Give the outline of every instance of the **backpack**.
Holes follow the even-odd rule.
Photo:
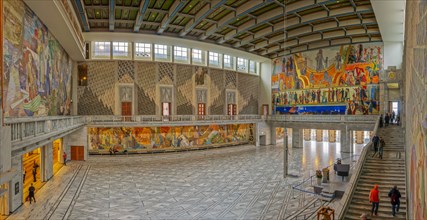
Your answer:
[[[399,199],[398,193],[396,192],[394,192],[391,196],[391,203],[394,204],[398,203]]]

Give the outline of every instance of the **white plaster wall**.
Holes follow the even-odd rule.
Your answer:
[[[256,136],[257,134],[256,142],[256,146],[259,146],[259,136],[261,135],[265,135],[266,137],[266,145],[268,145],[272,144],[271,139],[272,134],[271,133],[271,127],[268,123],[264,122],[260,122],[258,123],[257,124],[257,129]]]
[[[10,202],[10,211],[14,211],[21,206],[22,202],[23,204],[22,197],[23,188],[22,179],[23,179],[22,172],[22,156],[12,157],[12,167],[17,171],[13,177],[10,183],[10,196],[9,194]],[[16,195],[15,193],[15,185],[19,183],[19,191]]]
[[[270,62],[262,62],[261,65],[260,75],[261,79],[259,89],[260,89],[259,102],[258,101],[259,107],[259,113],[262,113],[262,105],[267,104],[269,105],[269,114],[272,114],[272,109],[271,111],[272,105],[271,100],[271,85],[272,63]]]
[[[87,160],[88,152],[88,138],[87,127],[84,127],[68,135],[63,137],[63,144],[64,150],[67,154],[67,160],[70,160],[71,156],[71,146],[84,146],[85,151],[84,155],[85,155],[84,159]]]
[[[386,69],[390,66],[396,66],[398,70],[399,69],[400,69],[402,65],[403,53],[403,42],[384,42],[384,69]]]
[[[0,173],[8,171],[11,167],[11,131],[10,127],[1,127],[0,125],[0,138],[1,142],[0,147]]]

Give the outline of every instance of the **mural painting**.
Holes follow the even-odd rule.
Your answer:
[[[407,208],[408,212],[408,219],[427,219],[427,101],[426,97],[427,91],[427,37],[426,33],[427,25],[427,1],[416,1],[407,1],[407,6],[405,30],[405,70],[406,83],[405,88],[406,126],[406,143],[405,147],[406,151],[407,183],[408,188],[407,193],[409,203]]]
[[[180,148],[184,147],[188,148],[213,145],[225,145],[228,143],[248,143],[251,135],[250,128],[250,124],[232,124],[230,125],[217,125],[195,126],[165,127],[137,127],[89,128],[88,130],[90,142],[89,151],[93,153],[108,152],[110,148],[119,151],[127,150],[129,152],[145,152],[157,149]]]
[[[273,60],[272,89],[272,100],[276,113],[295,114],[378,114],[379,110],[379,78],[383,68],[382,45],[376,44],[369,44],[361,45],[350,45],[295,54]]]
[[[4,97],[5,117],[30,116],[63,115],[70,115],[71,93],[71,75],[72,61],[56,39],[48,31],[46,27],[32,11],[21,1],[4,1],[5,18],[4,23],[4,68],[4,78],[5,92]]]

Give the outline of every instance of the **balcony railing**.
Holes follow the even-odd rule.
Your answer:
[[[65,132],[68,130],[81,126],[85,124],[85,118],[80,116],[56,116],[54,117],[37,117],[15,118],[5,118],[5,125],[11,127],[11,136],[12,142],[22,141],[36,137],[46,135],[52,133],[56,133]]]
[[[278,121],[299,122],[372,122],[374,123],[378,117],[378,115],[272,115],[267,117],[267,120],[272,121]]]
[[[102,115],[98,115],[96,116],[84,116],[87,123],[110,123],[114,122],[133,123],[160,122],[158,123],[167,122],[173,123],[176,122],[187,122],[210,121],[239,121],[260,120],[264,117],[260,115],[174,115],[166,116],[146,115],[124,116]]]

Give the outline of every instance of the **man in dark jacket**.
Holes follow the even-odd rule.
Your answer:
[[[378,151],[379,137],[376,135],[374,135],[372,139],[374,150],[374,154],[371,156],[374,157]]]
[[[35,195],[35,188],[31,182],[31,186],[29,188],[29,195],[30,205],[34,199],[34,202],[36,202]]]
[[[391,199],[392,209],[392,214],[394,217],[399,210],[400,204],[400,199],[401,195],[398,189],[397,190],[397,186],[394,186],[391,190],[388,195]]]

